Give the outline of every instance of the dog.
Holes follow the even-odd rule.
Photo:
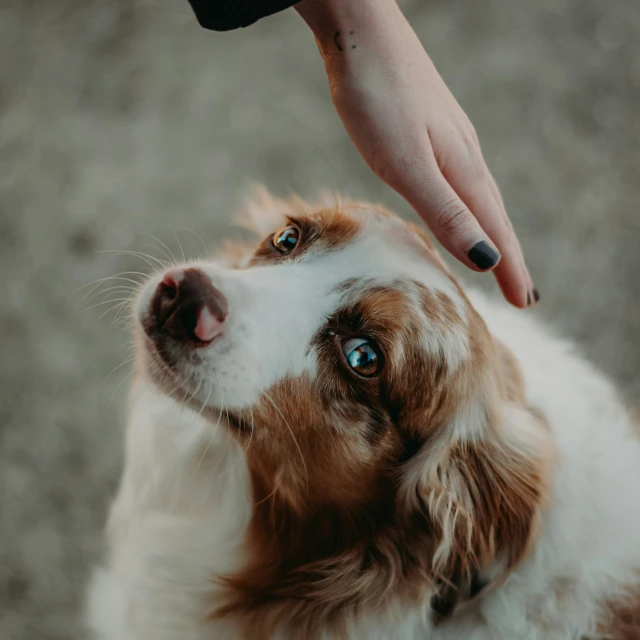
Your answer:
[[[377,206],[359,203],[313,205],[299,199],[280,200],[261,190],[243,214],[258,241],[225,245],[213,260],[180,263],[149,277],[136,296],[132,312],[137,350],[121,483],[107,524],[109,555],[93,577],[88,593],[87,620],[94,637],[103,640],[234,640],[238,639],[489,640],[639,640],[640,630],[640,429],[611,384],[565,342],[549,335],[531,315],[460,287],[425,232]]]

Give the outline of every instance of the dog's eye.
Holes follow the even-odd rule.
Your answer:
[[[363,338],[352,338],[345,341],[342,345],[343,352],[349,366],[359,375],[365,377],[373,377],[378,373],[380,366],[380,359],[371,342]]]
[[[282,254],[288,254],[295,248],[298,242],[300,233],[298,228],[292,224],[276,232],[271,240],[275,248]]]

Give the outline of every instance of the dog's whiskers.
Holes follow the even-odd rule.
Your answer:
[[[253,437],[255,428],[253,408],[249,405],[249,409],[251,417],[251,431],[249,441],[246,448],[245,449],[245,454],[247,454],[252,442]]]
[[[110,325],[112,327],[117,326],[126,316],[129,311],[129,321],[136,318],[131,312],[133,308],[134,297],[131,305],[122,305],[116,314]]]
[[[118,303],[108,309],[99,316],[99,319],[102,319],[106,315],[114,310],[119,309],[131,302],[133,298],[128,298],[124,299],[110,300],[104,302],[109,302]]]
[[[90,306],[82,310],[83,313],[95,308],[102,306],[106,304],[111,304],[121,302],[129,302],[132,298],[120,298],[118,299],[113,299],[105,300]]]
[[[118,370],[124,366],[134,361],[136,356],[135,357],[135,354],[128,357],[122,362],[115,367],[105,378],[103,382],[105,382]]]
[[[117,392],[124,382],[131,377],[134,372],[133,368],[127,375],[123,377],[114,390],[109,401],[109,406],[111,405]]]
[[[113,292],[117,291],[122,292],[129,292],[133,293],[138,291],[138,289],[129,285],[119,284],[121,285],[115,285],[96,291],[95,294],[92,290],[93,295],[90,296],[88,301],[95,299],[99,295],[105,295],[109,292]]]
[[[177,258],[175,256],[169,247],[162,241],[159,238],[147,233],[142,234],[146,236],[155,242],[160,246],[158,247],[169,260],[170,262],[174,264],[178,262]]]
[[[180,411],[181,419],[184,412],[185,406],[187,406],[191,396],[188,391],[190,385],[193,377],[193,374],[190,372],[185,378],[179,379],[180,389],[182,393],[182,397],[179,401],[180,407]],[[175,377],[178,378],[178,376]]]
[[[302,451],[296,438],[295,437],[294,433],[282,412],[270,396],[264,390],[263,394],[265,397],[273,406],[282,418],[289,431],[296,446],[303,464],[304,469],[306,478],[307,490],[308,492],[309,482],[308,472],[307,468]]]
[[[102,250],[101,253],[108,253],[116,255],[128,255],[136,257],[144,261],[154,270],[167,268],[172,265],[146,253],[129,250]]]
[[[122,276],[133,275],[137,275],[141,276],[146,279],[148,274],[142,272],[134,271],[124,271],[119,273],[94,280],[86,283],[82,285],[72,292],[74,295],[78,293],[84,289],[93,285],[98,285],[106,281],[121,278]],[[142,283],[134,280],[129,281],[134,282],[139,285]]]
[[[186,256],[184,251],[177,234],[176,233],[172,228],[172,232],[180,249],[182,256],[184,262],[187,262]]]
[[[143,283],[136,282],[127,278],[116,278],[116,280],[124,280],[128,282],[134,282],[135,286],[120,283],[106,288],[101,288],[101,285],[114,278],[109,278],[93,284],[93,287],[83,294],[74,304],[77,306],[85,300],[90,301],[94,299],[99,295],[104,294],[111,291],[118,290],[134,292],[138,292],[141,288]]]
[[[202,378],[201,378],[196,388],[195,389],[185,402],[187,403],[187,404],[193,400],[198,393],[200,389],[202,386],[203,382]]]
[[[194,480],[201,465],[208,452],[211,445],[216,435],[216,430],[212,430],[209,435],[206,446],[205,446],[199,459],[192,473],[188,482],[190,483]],[[208,402],[212,393],[213,385],[209,382],[209,391],[203,403],[200,411],[195,418],[194,422],[199,420],[203,409],[204,409]]]
[[[185,227],[179,227],[179,230],[184,231],[193,235],[202,245],[204,249],[204,254],[200,257],[205,258],[210,252],[210,250],[200,235],[199,235],[194,231]]]
[[[254,507],[268,501],[272,496],[276,494],[280,486],[281,482],[281,476],[279,476],[278,481],[271,492],[266,496],[253,504]]]

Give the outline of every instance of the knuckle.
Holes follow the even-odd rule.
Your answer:
[[[465,115],[460,123],[461,128],[464,136],[470,140],[470,142],[478,146],[479,146],[479,140],[476,129],[470,119]]]
[[[469,139],[470,143],[479,148],[480,144],[476,129],[469,121],[468,123],[466,137]]]
[[[465,162],[465,170],[472,177],[479,179],[484,179],[487,171],[477,136],[475,131],[472,126],[469,131],[462,133],[462,139]]]
[[[466,171],[469,177],[479,180],[484,180],[486,173],[486,167],[481,153],[478,147],[467,145],[465,149],[466,157]]]
[[[471,215],[463,203],[458,199],[453,199],[444,204],[440,209],[437,220],[439,228],[448,234],[454,234],[459,233],[469,228],[471,221]]]

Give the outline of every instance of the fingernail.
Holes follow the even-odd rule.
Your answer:
[[[531,294],[528,290],[527,292],[527,306],[530,306],[531,304]]]
[[[468,257],[475,266],[482,270],[486,270],[490,269],[496,265],[500,259],[500,255],[493,247],[483,240],[474,245],[468,252]]]
[[[535,289],[534,287],[533,292],[534,299],[536,303],[540,300],[540,296],[538,291],[536,287]]]

